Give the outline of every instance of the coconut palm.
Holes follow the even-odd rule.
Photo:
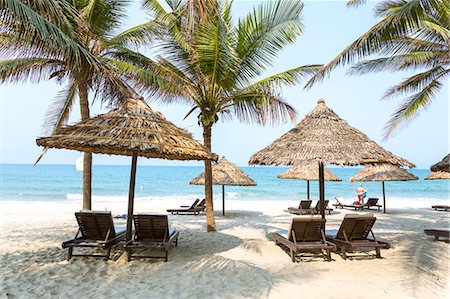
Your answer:
[[[126,33],[111,37],[124,16],[125,0],[91,0],[87,1],[47,0],[22,1],[18,0],[0,0],[0,13],[2,17],[0,32],[0,54],[6,60],[0,60],[0,82],[19,82],[30,81],[36,83],[52,79],[67,86],[57,95],[49,110],[46,127],[53,131],[68,121],[71,108],[78,94],[82,122],[89,119],[89,105],[88,96],[90,91],[95,92],[95,96],[110,103],[117,102],[135,93],[122,79],[112,64],[118,61],[125,65],[136,60],[145,60],[144,56],[130,50],[124,46],[122,38],[126,37],[129,43],[134,37]],[[83,191],[83,209],[91,209],[91,175],[92,157],[91,153],[84,153]],[[156,27],[147,24],[145,28],[146,35],[151,37]]]
[[[382,19],[364,34],[347,47],[337,56],[327,64],[314,76],[310,80],[307,85],[309,87],[322,80],[336,67],[355,63],[350,70],[351,74],[360,75],[369,72],[389,71],[394,72],[398,71],[411,70],[418,73],[387,90],[382,99],[390,99],[396,96],[407,96],[394,112],[385,127],[384,137],[388,138],[430,105],[441,88],[450,71],[450,2],[446,0],[391,0],[380,2],[375,9],[375,14]],[[347,4],[356,6],[364,2],[364,0],[353,0]],[[372,55],[379,56],[372,59]]]
[[[312,75],[319,67],[315,65],[298,67],[261,79],[257,80],[272,64],[278,53],[287,45],[293,43],[302,32],[301,14],[303,6],[300,1],[286,1],[282,0],[267,2],[258,6],[244,18],[233,24],[231,12],[232,4],[227,1],[214,0],[202,1],[191,0],[179,1],[166,0],[170,10],[166,11],[157,0],[147,0],[142,3],[154,17],[165,24],[166,34],[154,51],[159,55],[152,64],[147,65],[147,71],[124,67],[120,72],[135,77],[140,77],[141,81],[135,86],[139,92],[149,93],[156,99],[164,103],[182,103],[191,107],[186,116],[196,114],[199,123],[203,128],[204,145],[211,150],[211,137],[213,125],[221,118],[228,119],[234,116],[243,121],[263,124],[295,119],[295,111],[280,95],[281,87],[293,84]],[[205,161],[205,188],[207,227],[208,231],[216,231],[212,201],[212,184],[211,161]]]

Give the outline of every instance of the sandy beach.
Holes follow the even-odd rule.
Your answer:
[[[377,221],[374,228],[376,236],[390,242],[392,246],[389,250],[382,250],[383,259],[373,258],[374,251],[366,253],[355,253],[353,258],[344,261],[338,254],[332,254],[333,261],[326,263],[322,257],[304,257],[301,262],[292,263],[288,254],[272,242],[271,232],[288,228],[292,216],[286,212],[286,207],[298,205],[298,201],[253,201],[229,200],[227,204],[228,212],[226,217],[219,216],[220,211],[216,211],[217,233],[206,233],[204,216],[169,216],[171,225],[180,231],[179,246],[170,250],[168,262],[143,259],[126,262],[121,256],[123,252],[120,246],[116,247],[110,261],[91,258],[75,258],[65,261],[66,250],[61,249],[61,242],[73,237],[77,229],[73,212],[79,209],[80,202],[2,202],[1,216],[0,269],[0,297],[5,298],[108,298],[319,298],[406,298],[410,297],[449,298],[449,244],[445,242],[436,242],[422,232],[425,227],[449,227],[449,213],[431,210],[427,201],[416,201],[407,207],[392,199],[388,215],[374,211]],[[135,212],[163,212],[167,209],[187,202],[181,201],[153,200],[136,202]],[[94,202],[94,209],[110,209],[115,215],[126,210],[126,202],[105,203]],[[327,229],[337,229],[345,213],[355,213],[349,210],[336,210],[331,216],[327,216]]]

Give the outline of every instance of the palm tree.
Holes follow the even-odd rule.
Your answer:
[[[380,2],[375,9],[375,14],[382,19],[364,34],[348,46],[338,55],[321,69],[316,75],[311,78],[307,85],[309,87],[322,80],[336,67],[355,63],[350,70],[351,74],[360,75],[369,72],[390,71],[392,72],[410,70],[419,72],[387,90],[382,99],[390,99],[396,96],[407,96],[394,112],[384,129],[384,137],[389,138],[430,105],[441,88],[450,71],[450,2],[446,0],[393,0]],[[356,6],[364,2],[364,0],[352,0],[347,4]],[[378,57],[366,59],[373,55],[378,55]]]
[[[279,52],[287,45],[293,43],[302,32],[301,14],[303,6],[300,1],[288,1],[280,0],[267,2],[258,6],[236,25],[232,23],[231,4],[227,1],[214,0],[202,1],[193,0],[179,1],[166,1],[171,10],[167,11],[155,0],[145,0],[144,5],[159,22],[165,23],[166,33],[155,50],[159,54],[153,63],[147,65],[146,71],[129,68],[121,68],[121,73],[142,79],[135,87],[141,92],[147,92],[163,103],[184,103],[191,107],[186,117],[195,113],[203,130],[204,145],[211,150],[211,135],[214,124],[221,118],[228,119],[235,115],[241,121],[263,124],[295,119],[295,110],[283,100],[280,94],[281,87],[293,84],[312,75],[320,66],[313,65],[294,68],[256,81],[272,63]],[[212,198],[212,184],[211,161],[205,161],[205,191],[207,222],[207,231],[216,231]]]
[[[37,83],[46,80],[54,79],[67,86],[59,92],[49,110],[46,127],[53,131],[66,123],[77,94],[80,102],[81,121],[85,121],[90,118],[88,96],[90,91],[95,92],[95,96],[110,103],[119,101],[134,94],[132,90],[118,74],[114,64],[119,62],[123,65],[146,59],[143,55],[132,51],[124,46],[123,37],[129,42],[133,40],[133,36],[126,33],[111,37],[124,15],[125,0],[91,0],[87,1],[47,0],[22,1],[18,0],[0,0],[0,14],[3,16],[0,29],[0,54],[8,59],[0,60],[0,82],[32,81]],[[92,153],[84,153],[83,191],[83,209],[91,209],[91,181]],[[147,35],[152,36],[156,29],[151,23],[145,27]]]

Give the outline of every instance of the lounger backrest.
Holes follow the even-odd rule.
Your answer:
[[[369,206],[373,206],[378,204],[378,200],[380,199],[376,198],[368,198],[366,205]]]
[[[205,207],[206,200],[204,199],[201,201],[200,202],[197,206],[197,207],[201,208]]]
[[[315,209],[320,210],[320,201],[321,200],[317,201]],[[324,208],[325,210],[328,206],[329,200],[324,200]]]
[[[318,241],[322,240],[321,230],[323,230],[325,226],[325,219],[317,218],[293,218],[291,226],[289,233],[288,238],[292,243],[294,240],[293,236],[295,232],[295,240],[298,242],[314,241]]]
[[[156,241],[163,241],[168,239],[169,233],[169,228],[168,219],[167,215],[158,215],[142,214],[138,214],[133,216],[134,221],[135,225],[135,230],[136,240],[144,239],[148,239]]]
[[[312,201],[313,200],[301,200],[300,204],[299,205],[299,209],[309,209],[311,205]]]
[[[111,239],[116,237],[113,220],[111,212],[101,211],[81,211],[74,214],[76,218],[83,238],[87,240],[105,240],[107,236]]]
[[[194,209],[197,205],[199,201],[199,199],[196,199],[193,203],[189,208],[190,209]]]
[[[377,218],[372,215],[346,215],[343,220],[337,234],[337,239],[345,240],[344,231],[349,241],[354,240],[363,240],[367,238]]]

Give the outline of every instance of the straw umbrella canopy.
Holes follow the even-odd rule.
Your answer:
[[[430,167],[431,171],[436,172],[440,171],[445,172],[450,172],[450,154],[449,154],[445,157],[439,162],[435,164]]]
[[[212,180],[214,185],[222,185],[222,214],[225,215],[225,186],[256,186],[256,182],[234,164],[229,162],[224,156],[218,162],[212,166]],[[203,172],[198,176],[191,181],[190,184],[197,185],[205,185],[205,173]]]
[[[117,109],[88,120],[57,129],[52,136],[39,138],[36,141],[38,145],[48,148],[60,148],[102,154],[132,156],[132,163],[130,179],[127,225],[127,241],[131,240],[132,223],[137,157],[158,158],[173,160],[217,160],[217,155],[211,153],[201,144],[192,138],[191,134],[183,129],[179,128],[165,118],[161,113],[154,111],[141,99],[129,99]]]
[[[295,127],[268,146],[255,154],[250,159],[249,164],[268,165],[293,165],[308,162],[317,161],[319,170],[319,181],[320,201],[324,201],[324,164],[332,164],[344,166],[352,166],[370,163],[385,162],[403,166],[414,167],[414,165],[405,159],[401,158],[386,150],[372,140],[362,132],[351,126],[337,115],[333,110],[326,106],[324,100],[320,99],[316,107]],[[325,216],[324,209],[320,209],[323,219]]]
[[[386,213],[385,186],[384,181],[402,181],[419,180],[416,176],[404,169],[398,166],[388,163],[378,163],[376,164],[370,164],[365,167],[352,177],[350,181],[361,181],[382,182],[383,204],[383,212]]]
[[[319,181],[319,175],[318,168],[316,163],[303,163],[290,168],[283,173],[277,176],[277,177],[282,179],[286,179],[307,180],[307,199],[310,199],[310,181]],[[324,169],[324,181],[342,181],[328,169]]]
[[[440,171],[435,171],[437,172],[432,172],[424,179],[427,180],[450,180],[450,172]]]

